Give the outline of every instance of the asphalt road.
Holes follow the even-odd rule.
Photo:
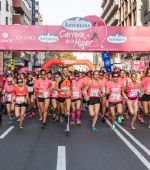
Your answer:
[[[137,130],[135,131],[130,130],[129,125],[129,121],[124,122],[123,127],[127,132],[134,137],[134,140],[129,137],[124,131],[117,127],[117,132],[112,131],[107,123],[102,123],[100,119],[97,125],[98,129],[98,132],[94,133],[90,131],[90,119],[87,112],[84,112],[82,117],[83,121],[81,126],[74,125],[71,129],[72,132],[70,136],[65,136],[64,133],[65,124],[55,123],[51,120],[49,120],[47,127],[44,131],[40,127],[40,123],[37,116],[31,119],[27,117],[25,119],[24,129],[19,129],[16,123],[4,138],[1,136],[11,127],[7,123],[5,115],[4,117],[3,124],[0,128],[0,170],[69,170],[143,170],[150,169],[150,129],[148,129],[148,124],[150,119],[148,117],[144,125],[137,121]],[[63,146],[63,151],[58,152],[58,146]],[[141,145],[135,143],[135,137]]]

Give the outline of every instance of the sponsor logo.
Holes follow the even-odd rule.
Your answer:
[[[111,35],[107,37],[107,41],[111,43],[117,43],[115,44],[124,43],[127,41],[127,37],[117,34],[113,34],[115,35]]]
[[[5,40],[6,39],[8,38],[8,33],[3,33],[2,36]]]
[[[110,60],[106,60],[105,62],[105,66],[110,66],[111,65]]]
[[[53,34],[48,33],[40,35],[38,39],[40,39],[38,40],[44,43],[54,43],[58,41],[59,39],[59,37]]]
[[[79,17],[73,17],[75,18],[71,18],[63,22],[62,26],[66,29],[69,30],[77,31],[81,31],[86,30],[92,27],[92,23],[89,21],[83,18]]]
[[[5,32],[1,34],[0,43],[12,43],[13,40],[9,38],[9,34]]]

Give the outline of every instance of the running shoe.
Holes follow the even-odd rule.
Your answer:
[[[133,131],[134,130],[136,129],[134,125],[130,125],[130,127]]]
[[[122,122],[122,117],[120,116],[118,116],[118,123],[121,124]]]
[[[81,120],[79,119],[77,119],[77,125],[80,125],[81,124]]]
[[[113,124],[111,128],[114,132],[116,130],[116,126]]]
[[[23,129],[23,126],[21,125],[18,127],[21,129]]]
[[[75,125],[73,124],[75,123],[72,119],[71,124],[71,125]]]
[[[92,130],[93,132],[97,132],[97,128],[94,126],[92,126]]]
[[[45,129],[46,127],[45,123],[43,123],[41,127],[41,129]]]
[[[144,121],[145,123],[144,118],[140,117],[142,118],[140,119],[141,123],[144,123]]]
[[[65,134],[68,135],[70,134],[70,127],[68,123],[65,130]]]
[[[60,122],[63,123],[64,121],[64,117],[62,116],[60,116]]]
[[[149,128],[150,130],[150,126],[149,124]]]

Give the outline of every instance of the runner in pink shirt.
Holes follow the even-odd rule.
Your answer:
[[[121,86],[125,87],[127,83],[127,79],[126,72],[123,70],[121,70],[120,73],[120,78],[119,76],[118,81],[123,85]],[[129,115],[127,111],[126,112],[127,105],[126,101],[123,96],[123,101],[122,102],[123,106],[122,119],[123,120],[124,120],[124,116],[126,116],[126,119],[129,119]]]
[[[43,123],[41,128],[44,129],[46,128],[46,122],[48,113],[48,109],[50,101],[50,96],[51,86],[51,82],[52,81],[48,80],[47,76],[47,72],[45,70],[41,70],[41,78],[40,78],[35,82],[34,87],[36,94],[37,92],[39,106],[40,108],[39,110],[41,111],[42,119],[42,121]]]
[[[125,88],[125,92],[127,92],[123,94],[125,94],[125,98],[127,102],[128,107],[130,114],[134,115],[133,116],[131,122],[131,126],[130,124],[131,129],[135,130],[136,129],[134,125],[137,117],[138,107],[138,101],[140,90],[142,90],[141,86],[140,85],[137,81],[137,75],[136,73],[132,73],[131,76],[131,78],[132,82],[128,83],[127,84]]]
[[[112,130],[115,130],[116,129],[115,122],[115,112],[116,114],[115,109],[116,109],[118,114],[119,114],[118,118],[118,122],[121,123],[122,123],[122,116],[121,116],[123,111],[122,100],[123,86],[121,82],[119,81],[118,80],[118,75],[119,77],[118,73],[112,73],[112,82],[111,80],[108,86],[107,84],[106,94],[109,94],[109,99],[108,97],[110,111],[111,115],[112,123]]]
[[[7,81],[4,86],[3,94],[5,97],[5,102],[7,111],[9,118],[9,123],[12,123],[14,116],[14,107],[13,94],[15,87],[13,83],[13,79],[10,77],[9,78],[8,76]]]
[[[143,112],[144,110],[143,117],[143,123],[144,121],[144,117],[145,113],[146,115],[150,113],[150,68],[148,68],[146,72],[145,78],[143,78],[142,82],[142,86],[144,94],[142,97],[142,100],[141,98],[143,105],[143,110],[144,108]]]
[[[97,121],[100,108],[100,99],[102,91],[102,86],[99,79],[99,73],[97,70],[93,72],[93,76],[92,80],[89,81],[84,90],[84,96],[85,100],[89,101],[88,102],[89,108],[89,113],[92,118],[93,116],[92,127],[92,131],[94,132],[98,131],[97,130],[96,126],[95,128]]]
[[[77,124],[81,124],[80,115],[81,111],[82,97],[82,89],[84,85],[84,83],[83,79],[80,79],[80,75],[79,72],[75,72],[74,75],[74,80],[72,80],[72,94],[71,98],[72,102],[72,119],[71,124],[74,124],[75,120],[76,117],[77,123]]]
[[[102,99],[101,103],[102,109],[102,122],[105,122],[106,116],[106,95],[107,94],[103,93],[102,97],[101,95]],[[102,69],[99,73],[99,79],[103,87],[104,92],[105,90],[106,84],[106,78],[104,76],[104,72]]]
[[[53,121],[54,119],[57,123],[59,121],[60,113],[59,115],[60,111],[58,100],[58,91],[56,89],[56,84],[60,77],[60,73],[58,72],[57,71],[54,75],[54,80],[50,83],[52,84],[51,91],[52,89],[51,96],[51,101],[53,108]]]

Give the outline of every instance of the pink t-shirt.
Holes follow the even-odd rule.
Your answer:
[[[42,80],[41,78],[37,80],[34,85],[34,88],[38,90],[38,91],[36,95],[37,97],[42,98],[49,98],[50,96],[50,92],[51,80],[47,79],[47,78],[43,80],[43,78]]]
[[[72,94],[71,99],[77,99],[82,98],[82,87],[84,86],[84,82],[83,79],[81,79],[77,81],[76,80],[72,80]]]
[[[142,86],[145,94],[146,94],[150,95],[150,77],[145,77],[142,81]]]
[[[100,98],[99,97],[101,96],[100,92],[101,84],[99,80],[98,81],[98,85],[94,85],[93,81],[92,79],[92,83],[88,90],[88,94],[89,98],[96,97]]]
[[[85,86],[88,82],[89,81],[92,79],[87,76],[86,76],[83,78],[82,79],[84,83]]]
[[[122,85],[124,87],[125,87],[127,82],[127,78],[125,77],[126,78],[119,77],[118,80]]]
[[[128,84],[127,93],[128,98],[131,99],[137,99],[139,96],[140,89],[139,86],[138,82],[135,86],[132,82]]]
[[[12,83],[12,85],[8,85],[7,81],[4,86],[5,94],[5,101],[10,102],[12,101],[13,94],[15,87]]]
[[[110,81],[108,85],[107,84],[107,88],[110,92],[109,98],[108,101],[111,102],[121,102],[122,100],[122,96],[121,91],[122,93],[123,84],[118,81],[119,82],[116,82]]]

